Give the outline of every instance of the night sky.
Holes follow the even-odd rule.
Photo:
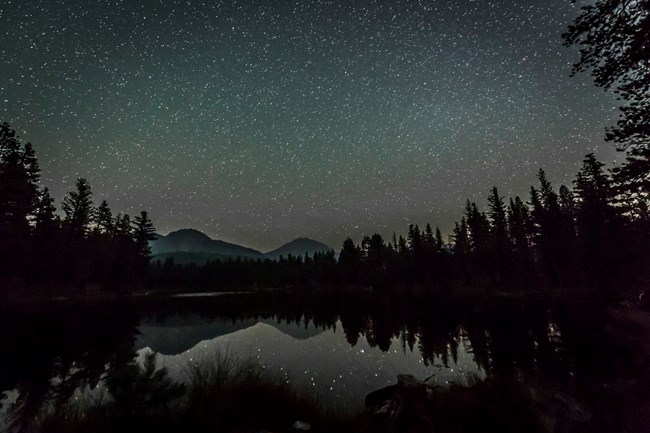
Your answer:
[[[0,117],[36,146],[44,180],[59,203],[78,177],[89,178],[96,205],[105,198],[114,212],[149,211],[160,233],[190,226],[217,238],[268,251],[298,236],[308,236],[338,248],[347,235],[359,242],[362,234],[405,234],[408,223],[439,225],[446,234],[462,213],[466,197],[484,206],[490,187],[497,184],[502,195],[526,194],[540,165],[555,185],[571,182],[585,153],[592,151],[607,164],[621,157],[603,140],[604,128],[616,122],[618,105],[613,95],[595,87],[587,73],[570,78],[571,64],[578,59],[576,50],[563,47],[560,35],[578,12],[568,0],[273,1],[77,0],[0,0]]]

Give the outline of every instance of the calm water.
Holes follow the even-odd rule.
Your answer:
[[[366,297],[340,299],[287,296],[236,295],[215,297],[205,296],[83,306],[63,305],[4,311],[0,319],[6,350],[0,360],[0,388],[5,394],[0,411],[0,429],[7,429],[7,421],[38,416],[42,409],[79,397],[79,388],[101,390],[101,378],[109,364],[123,358],[143,358],[147,353],[156,352],[158,366],[167,368],[171,377],[180,382],[187,381],[190,365],[213,362],[219,356],[252,361],[269,373],[305,392],[315,395],[325,405],[348,411],[360,410],[368,393],[396,382],[397,374],[409,374],[445,389],[452,385],[469,386],[486,380],[496,381],[514,378],[527,384],[542,404],[561,406],[562,417],[591,425],[608,425],[608,429],[624,431],[630,408],[637,404],[643,405],[647,380],[643,365],[648,361],[634,331],[603,305],[587,302],[560,303],[522,300],[460,301],[420,300],[412,304],[401,300]]]
[[[430,383],[447,386],[451,383],[466,385],[485,376],[484,370],[474,361],[468,337],[457,335],[458,345],[455,356],[445,364],[438,354],[429,363],[425,361],[417,348],[404,347],[399,337],[390,337],[390,349],[383,351],[362,335],[353,346],[348,342],[340,319],[328,326],[317,326],[302,317],[295,322],[286,322],[277,317],[236,320],[218,318],[206,319],[196,315],[181,316],[173,315],[161,321],[143,320],[138,327],[140,333],[134,346],[140,356],[153,351],[158,353],[158,365],[166,367],[171,376],[181,381],[188,380],[188,365],[206,363],[221,355],[245,361],[252,360],[270,374],[298,387],[302,391],[315,395],[322,403],[340,410],[360,410],[365,396],[372,391],[395,383],[398,374],[407,373],[422,379],[431,378]]]

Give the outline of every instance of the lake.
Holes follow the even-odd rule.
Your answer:
[[[507,299],[450,299],[420,298],[417,302],[378,296],[301,296],[282,293],[180,297],[79,304],[60,302],[45,306],[5,309],[0,320],[5,350],[0,360],[0,391],[5,392],[0,411],[0,429],[37,417],[45,410],[72,399],[101,394],[106,368],[119,359],[141,359],[155,351],[157,368],[165,367],[173,381],[189,382],[191,366],[214,362],[219,357],[255,364],[269,375],[317,399],[324,406],[345,413],[361,412],[366,394],[395,383],[398,374],[411,374],[439,391],[514,380],[528,389],[541,416],[568,425],[597,427],[607,431],[622,431],[636,422],[634,409],[646,407],[648,378],[645,369],[648,361],[638,326],[624,314],[598,302]]]

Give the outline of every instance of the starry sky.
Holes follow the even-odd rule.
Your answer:
[[[543,166],[554,185],[571,182],[585,153],[593,152],[607,164],[620,159],[613,146],[603,141],[604,129],[617,121],[616,97],[594,86],[588,74],[569,77],[578,51],[563,47],[560,35],[579,10],[567,0],[216,0],[0,0],[0,121],[8,122],[37,149],[44,183],[59,202],[78,177],[86,177],[92,185],[96,204],[105,198],[114,212],[149,211],[160,234],[190,226],[216,238],[267,251],[301,235],[313,238],[338,248],[347,235],[359,242],[362,234],[405,234],[408,223],[439,225],[445,234],[460,217],[467,197],[484,206],[491,185],[498,186],[502,195],[526,195],[539,167]]]

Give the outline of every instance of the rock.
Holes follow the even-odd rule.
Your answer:
[[[426,416],[429,402],[425,383],[417,379],[411,375],[398,375],[398,383],[396,389],[396,396],[397,404],[393,419],[394,431],[398,432],[405,431],[429,431],[424,429],[430,422]],[[423,419],[429,423],[420,423]]]
[[[365,399],[365,407],[370,410],[375,410],[384,406],[395,396],[396,390],[396,385],[391,385],[374,391],[368,394]]]
[[[294,430],[303,431],[307,431],[311,429],[311,427],[309,423],[301,421],[295,421],[293,424],[293,428]]]
[[[398,383],[375,391],[367,395],[365,400],[366,408],[370,411],[374,421],[381,426],[378,431],[393,433],[419,432],[426,433],[433,433],[433,424],[428,417],[429,400],[425,383],[410,375],[397,375]]]

